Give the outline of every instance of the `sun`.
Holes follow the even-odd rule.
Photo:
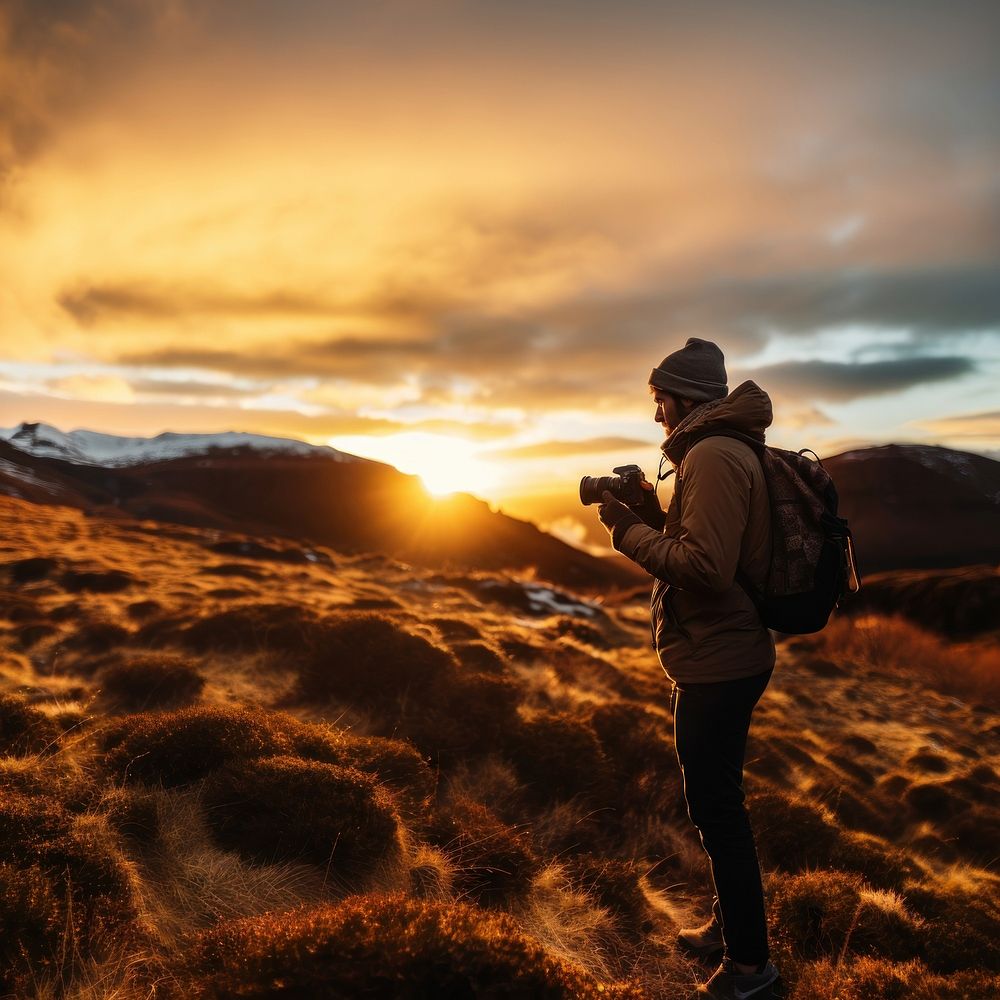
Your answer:
[[[358,448],[355,452],[389,463],[402,472],[419,476],[426,490],[435,497],[442,497],[457,492],[464,492],[483,497],[498,485],[502,477],[498,466],[478,456],[475,444],[460,438],[428,432],[416,431],[369,439],[362,449]]]

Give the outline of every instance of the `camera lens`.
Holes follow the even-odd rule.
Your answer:
[[[583,476],[580,483],[580,498],[582,504],[587,505],[602,503],[602,495],[605,490],[611,492],[614,496],[619,497],[621,488],[622,480],[620,476],[611,476],[595,477]]]

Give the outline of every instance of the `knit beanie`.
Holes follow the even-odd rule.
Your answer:
[[[717,345],[712,342],[692,337],[687,340],[685,346],[664,358],[658,367],[652,369],[649,378],[649,384],[679,397],[701,402],[721,398],[729,394],[723,353]]]

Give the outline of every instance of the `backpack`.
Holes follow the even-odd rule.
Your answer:
[[[831,614],[846,594],[856,592],[861,586],[854,553],[853,535],[846,519],[838,515],[838,496],[833,480],[816,455],[814,461],[805,456],[810,448],[796,452],[767,446],[748,435],[720,428],[693,437],[691,445],[707,436],[732,437],[749,445],[761,461],[771,507],[772,547],[767,583],[761,594],[742,570],[737,569],[736,582],[748,593],[766,627],[787,634],[807,634],[823,630]]]

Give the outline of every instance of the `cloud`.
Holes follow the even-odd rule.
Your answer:
[[[489,457],[506,460],[533,459],[565,456],[579,454],[594,454],[638,448],[649,448],[651,442],[632,438],[608,436],[571,441],[549,441],[536,444],[493,450],[487,453]]]
[[[932,433],[946,437],[978,439],[979,438],[1000,439],[1000,409],[952,416],[914,422],[920,427]]]
[[[760,384],[765,390],[796,398],[819,399],[840,402],[901,391],[916,385],[945,381],[975,372],[978,367],[970,358],[957,357],[918,357],[884,361],[853,363],[817,360],[784,362],[744,372],[745,376]]]

